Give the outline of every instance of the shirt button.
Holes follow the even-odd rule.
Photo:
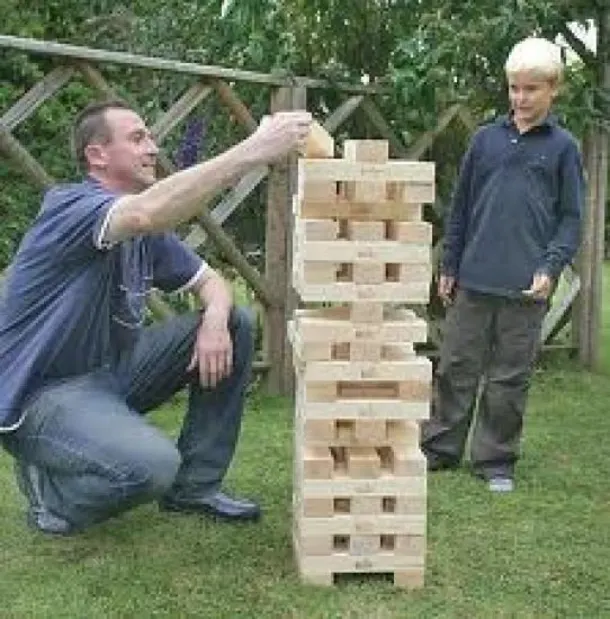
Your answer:
[[[516,144],[518,143],[518,139],[516,138],[512,138],[511,141],[511,143]]]

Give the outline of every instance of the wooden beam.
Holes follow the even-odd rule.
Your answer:
[[[602,200],[602,188],[608,173],[608,160],[607,137],[600,127],[591,127],[584,143],[584,156],[588,177],[584,227],[579,259],[579,269],[581,280],[581,294],[579,298],[578,317],[578,336],[579,358],[585,367],[592,370],[597,369],[600,361],[599,348],[601,321],[602,267],[603,262],[605,205]]]
[[[544,344],[554,338],[568,321],[566,318],[571,312],[572,306],[580,290],[581,284],[580,277],[570,265],[565,269],[560,286],[556,294],[551,307],[545,316],[541,331],[541,340]]]
[[[461,108],[461,104],[455,104],[443,112],[434,128],[423,133],[418,139],[415,144],[408,149],[407,154],[407,158],[417,160],[429,149],[437,138],[447,127],[450,123],[458,114]]]
[[[212,92],[212,88],[203,82],[199,81],[189,87],[156,122],[152,125],[151,130],[157,142],[161,143],[173,129],[189,115],[196,106],[204,100]]]
[[[0,123],[10,131],[32,115],[42,104],[57,93],[70,79],[74,73],[74,68],[67,66],[59,66],[54,69],[43,77],[37,84],[28,91],[0,117]]]
[[[294,371],[292,365],[292,355],[287,332],[287,321],[292,318],[298,299],[292,287],[292,233],[293,227],[292,196],[296,189],[296,158],[292,155],[273,164],[269,175],[266,227],[265,271],[267,279],[273,283],[280,295],[279,300],[267,309],[265,331],[265,353],[270,365],[265,384],[268,393],[279,395],[291,395],[294,390]],[[304,109],[306,105],[306,91],[301,88],[282,88],[272,93],[270,109],[272,113],[281,110]]]
[[[267,175],[269,170],[268,166],[261,166],[253,170],[244,176],[211,211],[211,216],[217,223],[222,224],[240,205],[245,199],[260,183]],[[194,226],[185,239],[192,247],[196,247],[202,244],[205,240],[207,235],[198,226]]]
[[[217,78],[278,86],[298,85],[302,87],[329,88],[347,92],[374,94],[382,90],[374,85],[339,83],[299,76],[271,74],[206,65],[116,51],[112,51],[41,40],[5,35],[0,35],[0,47],[15,49],[36,54],[87,61],[108,63],[173,72],[211,78]]]
[[[258,123],[251,114],[248,108],[239,97],[233,88],[223,80],[214,80],[213,85],[220,99],[226,107],[228,107],[238,121],[251,133],[257,129]]]
[[[341,124],[347,120],[360,105],[364,99],[364,95],[356,95],[347,99],[331,113],[323,123],[324,128],[331,134],[335,132]]]
[[[28,151],[10,132],[6,127],[0,124],[0,149],[8,157],[17,163],[18,167],[26,173],[41,189],[45,189],[53,184],[54,180],[46,171],[43,167]]]
[[[407,150],[403,142],[390,126],[383,116],[379,109],[370,98],[364,98],[360,104],[360,107],[373,125],[383,138],[387,139],[395,156],[406,159],[408,155]]]

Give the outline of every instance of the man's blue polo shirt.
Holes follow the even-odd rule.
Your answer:
[[[566,264],[572,260],[578,248],[584,196],[582,161],[575,139],[550,116],[544,122],[521,135],[509,116],[503,116],[496,121],[479,129],[473,137],[463,160],[453,200],[452,210],[446,221],[442,273],[456,277],[461,288],[508,297],[521,297],[521,291],[529,288],[535,273],[543,272],[556,279]]]
[[[120,350],[133,342],[144,322],[146,295],[153,286],[166,291],[174,291],[192,284],[208,265],[173,234],[160,234],[136,237],[109,247],[102,240],[109,212],[118,196],[90,178],[79,183],[57,186],[45,195],[40,213],[24,238],[10,267],[0,306],[0,431],[7,431],[19,425],[25,399],[46,383],[89,372],[114,363]]]

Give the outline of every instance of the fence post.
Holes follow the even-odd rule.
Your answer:
[[[292,233],[293,227],[292,198],[296,185],[296,158],[291,156],[272,165],[268,179],[268,186],[265,259],[266,263],[266,279],[277,293],[274,303],[266,310],[265,347],[269,368],[266,377],[266,392],[272,395],[292,395],[294,388],[294,380],[290,345],[287,338],[287,322],[291,317],[298,301],[292,287]],[[289,86],[274,90],[271,99],[271,112],[306,108],[306,88],[301,86]]]

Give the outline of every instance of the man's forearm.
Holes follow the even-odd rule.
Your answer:
[[[159,181],[142,193],[119,198],[113,209],[105,239],[111,242],[118,241],[138,233],[150,233],[173,229],[179,224],[192,218],[201,210],[201,202],[213,195],[232,180],[244,174],[260,162],[256,153],[250,149],[248,141],[244,141],[215,158],[174,174]]]

